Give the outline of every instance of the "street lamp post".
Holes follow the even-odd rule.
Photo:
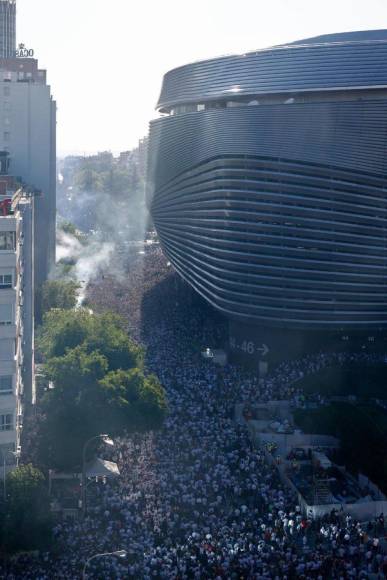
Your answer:
[[[7,450],[2,452],[3,458],[3,499],[5,503],[7,501],[6,480],[6,458],[9,453],[10,456],[11,454],[14,459],[16,458],[17,465],[18,467],[18,461],[20,457],[20,452],[18,451],[13,451]]]
[[[86,514],[86,453],[89,446],[93,441],[100,439],[106,444],[111,446],[115,445],[113,441],[107,434],[102,434],[95,436],[86,441],[83,447],[82,458],[82,514],[82,518],[84,518]]]
[[[86,580],[86,570],[88,565],[92,560],[103,557],[112,556],[118,557],[120,558],[124,558],[127,556],[127,552],[124,550],[119,550],[117,551],[112,552],[97,554],[95,555],[86,560],[85,564],[83,568],[82,576],[82,580]]]

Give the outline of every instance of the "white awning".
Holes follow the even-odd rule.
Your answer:
[[[318,461],[320,465],[323,469],[327,469],[331,467],[333,465],[332,464],[328,457],[324,453],[316,451],[314,451],[313,454],[314,458]]]
[[[116,463],[104,460],[100,458],[97,458],[90,463],[86,467],[86,475],[88,478],[97,477],[116,477],[120,476],[120,472]]]

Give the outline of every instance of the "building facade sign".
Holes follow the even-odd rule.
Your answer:
[[[19,44],[15,54],[16,56],[16,58],[33,58],[34,56],[34,50],[32,49],[27,49],[24,44]]]

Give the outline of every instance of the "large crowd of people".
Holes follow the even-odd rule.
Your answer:
[[[105,579],[154,580],[249,579],[336,579],[385,578],[387,574],[387,557],[383,552],[384,520],[382,515],[366,526],[336,511],[316,522],[303,514],[293,493],[282,484],[275,468],[266,462],[264,452],[252,445],[246,429],[234,420],[235,403],[287,399],[301,405],[303,394],[297,384],[300,378],[331,364],[372,359],[376,354],[321,354],[281,365],[269,376],[262,380],[234,366],[218,367],[200,357],[202,348],[219,346],[221,328],[205,308],[199,308],[181,288],[156,245],[131,263],[128,281],[111,280],[107,274],[89,287],[89,300],[95,309],[113,308],[127,317],[131,332],[147,346],[147,368],[158,375],[168,394],[169,413],[161,432],[123,436],[116,440],[114,451],[102,450],[106,457],[118,462],[120,478],[90,486],[87,517],[82,521],[60,521],[55,526],[55,551],[32,556],[22,556],[0,569],[0,578],[23,579],[80,578],[85,561],[95,554],[126,550],[126,557],[109,556],[94,559],[87,565],[87,577]]]

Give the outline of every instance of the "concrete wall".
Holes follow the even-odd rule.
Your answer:
[[[254,425],[256,421],[249,421],[249,428],[251,431],[251,435],[256,439],[259,444],[274,443],[278,446],[278,454],[285,455],[296,447],[339,447],[339,441],[334,437],[326,435],[320,435],[296,433],[292,434],[266,433],[259,432],[259,425]]]
[[[309,506],[305,501],[301,500],[303,510],[306,514],[310,514],[314,518],[318,518],[330,513],[333,510],[338,510],[345,514],[350,514],[352,517],[361,521],[366,521],[373,520],[382,513],[387,513],[387,501],[371,501],[362,503],[348,504],[333,504]]]

